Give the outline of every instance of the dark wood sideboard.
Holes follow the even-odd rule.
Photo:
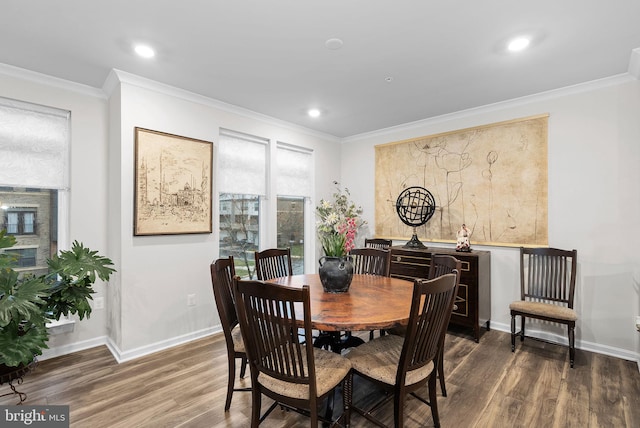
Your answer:
[[[410,280],[417,278],[427,278],[432,254],[441,254],[452,255],[461,261],[461,277],[454,310],[451,317],[450,325],[455,325],[473,329],[473,336],[476,342],[479,342],[481,322],[485,324],[486,329],[490,330],[491,304],[491,276],[490,251],[457,252],[452,249],[432,247],[425,249],[409,249],[394,245],[391,249],[391,276],[398,278]]]

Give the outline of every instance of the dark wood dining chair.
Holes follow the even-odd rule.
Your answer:
[[[415,279],[408,325],[405,336],[387,335],[376,338],[350,351],[346,356],[352,362],[352,373],[347,381],[346,388],[353,389],[353,374],[358,375],[389,393],[368,409],[364,409],[353,403],[346,409],[347,413],[354,411],[378,426],[385,427],[383,423],[372,415],[372,411],[391,400],[394,400],[394,427],[404,427],[404,407],[406,395],[410,394],[431,407],[433,422],[436,427],[440,426],[437,404],[436,389],[436,377],[441,337],[448,324],[457,291],[456,278],[457,272],[440,276],[431,280]],[[416,391],[428,384],[429,400],[417,395]],[[428,425],[422,422],[421,426]]]
[[[365,238],[364,248],[374,248],[385,249],[387,250],[391,248],[392,244],[392,240],[388,239],[376,238]]]
[[[577,262],[577,251],[552,248],[528,248],[520,247],[520,279],[521,299],[510,304],[511,322],[511,349],[515,353],[515,339],[517,334],[523,342],[525,337],[525,321],[527,317],[566,325],[568,330],[568,338],[570,367],[574,368],[575,352],[575,325],[578,317],[574,307],[574,302]],[[521,330],[516,334],[516,315],[521,317]]]
[[[454,257],[449,255],[441,255],[433,254],[431,260],[428,279],[433,279],[446,274],[452,273],[456,273],[456,289],[459,288],[461,269],[461,261]],[[444,374],[444,347],[447,329],[446,327],[443,331],[438,358],[438,376],[440,383],[442,395],[445,397],[447,396]],[[454,300],[453,310],[456,306]]]
[[[256,275],[258,280],[266,280],[279,277],[289,276],[293,273],[290,248],[273,248],[258,252],[257,250],[254,254]]]
[[[428,279],[433,279],[446,274],[455,273],[456,275],[456,290],[459,286],[461,267],[461,261],[450,255],[444,255],[432,254],[428,274]],[[447,395],[444,374],[444,344],[445,342],[447,329],[445,328],[442,335],[438,357],[438,375],[442,394],[445,398]],[[406,327],[390,329],[387,331],[392,334],[401,335],[406,334]],[[455,308],[455,300],[454,302],[453,308]]]
[[[390,276],[390,267],[391,255],[390,250],[388,250],[377,248],[368,248],[355,248],[350,251],[349,254],[352,258],[354,269],[354,274],[367,274],[385,276]]]
[[[242,339],[233,297],[233,279],[235,276],[235,270],[233,256],[226,258],[220,258],[210,265],[212,285],[215,300],[225,339],[228,358],[228,382],[226,399],[224,408],[227,412],[230,407],[233,394],[234,391],[250,391],[252,388],[235,388],[236,359],[241,359],[241,365],[240,378],[244,378],[246,372],[247,360],[244,343]]]
[[[383,276],[390,276],[390,268],[391,254],[389,249],[385,249],[373,247],[366,247],[364,248],[355,248],[350,251],[349,254],[352,258],[354,267],[354,274],[367,274]],[[370,341],[374,336],[374,332],[373,329],[370,333]],[[380,335],[384,335],[385,331],[380,329]]]
[[[319,415],[319,407],[324,399],[335,393],[336,387],[344,383],[351,368],[349,360],[336,353],[304,345],[297,333],[299,326],[303,325],[305,334],[304,342],[312,344],[311,333],[310,293],[308,284],[301,287],[291,287],[260,281],[243,281],[236,277],[235,292],[240,323],[248,354],[253,389],[252,398],[251,426],[256,427],[279,405],[310,416],[310,426],[317,427],[318,421],[336,423],[330,420],[332,416],[332,406],[328,406],[324,417]],[[274,403],[261,415],[261,402],[262,394],[272,399]],[[343,402],[347,408],[351,400],[350,389],[343,388]],[[295,306],[302,306],[302,313],[296,311]],[[349,414],[345,411],[339,418],[346,418]],[[348,419],[344,425],[348,426]]]

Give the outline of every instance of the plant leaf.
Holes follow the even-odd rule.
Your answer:
[[[19,278],[18,273],[12,270],[4,270],[0,272],[0,326],[5,326],[13,320],[22,321],[30,321],[42,319],[42,305],[46,304],[45,300],[49,293],[49,287],[42,277],[28,276],[23,278]]]
[[[36,323],[22,323],[21,327],[14,324],[3,327],[0,327],[0,362],[8,366],[13,367],[23,364],[28,364],[33,360],[34,356],[42,354],[42,349],[48,348],[47,344],[48,336],[45,321],[40,321]]]

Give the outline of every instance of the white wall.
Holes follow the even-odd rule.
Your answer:
[[[82,241],[85,246],[98,251],[103,255],[110,256],[107,238],[106,220],[107,216],[107,101],[102,91],[0,64],[0,96],[71,111],[71,183],[68,232],[68,236],[59,236],[60,240],[68,245],[74,240]],[[76,323],[73,333],[52,336],[49,345],[51,350],[44,352],[44,358],[104,343],[106,332],[105,328],[106,310],[94,310],[90,318]],[[98,281],[95,288],[97,294],[93,297],[105,297],[105,286],[102,282]],[[59,231],[64,234],[64,227]]]
[[[216,331],[219,327],[211,287],[209,265],[218,255],[218,207],[214,196],[214,233],[206,234],[151,236],[133,236],[134,128],[141,127],[217,143],[220,127],[270,139],[273,146],[279,141],[313,149],[316,162],[316,181],[319,198],[331,192],[331,180],[338,178],[340,145],[337,139],[312,133],[289,125],[220,108],[219,103],[124,73],[115,72],[120,84],[116,86],[110,98],[119,100],[119,109],[114,105],[112,121],[119,121],[119,126],[112,128],[120,133],[111,137],[113,155],[111,184],[112,196],[117,201],[109,214],[119,219],[110,223],[110,236],[117,242],[120,264],[119,280],[111,303],[118,308],[119,316],[110,326],[113,350],[121,361]],[[187,306],[187,294],[196,294],[196,306]],[[276,233],[267,233],[267,238],[272,240],[271,246],[275,246]],[[275,226],[275,203],[270,215]],[[317,255],[311,253],[310,260],[317,260]],[[214,195],[217,184],[214,178]]]
[[[640,340],[634,326],[635,315],[640,314],[640,254],[637,250],[640,232],[636,226],[640,215],[640,81],[625,75],[566,89],[467,111],[349,138],[342,145],[342,181],[363,206],[371,231],[375,231],[374,157],[375,145],[545,113],[550,113],[548,142],[549,154],[549,246],[577,250],[579,265],[575,307],[580,315],[575,335],[578,347],[638,361],[640,353]],[[492,254],[492,328],[510,331],[509,303],[519,297],[518,248],[483,247],[471,245],[477,249],[489,250]],[[566,329],[550,327],[536,334],[549,338],[551,334],[560,334],[565,342]]]

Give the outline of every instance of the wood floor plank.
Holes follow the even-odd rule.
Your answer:
[[[595,427],[616,427],[625,426],[624,395],[620,387],[622,384],[622,374],[620,370],[620,366],[615,358],[594,353],[592,367],[592,377],[590,393],[590,426]]]
[[[532,427],[549,426],[566,428],[577,427],[638,427],[640,418],[640,376],[637,363],[577,350],[575,368],[569,368],[567,348],[528,340],[518,342],[515,353],[511,353],[509,333],[490,331],[483,334],[479,343],[455,332],[447,335],[445,351],[445,374],[448,396],[443,398],[438,392],[438,405],[442,427]],[[106,347],[102,346],[41,362],[35,371],[27,375],[18,389],[28,394],[27,404],[70,404],[71,428],[244,428],[249,426],[251,411],[251,393],[235,391],[230,411],[224,412],[227,380],[227,357],[223,338],[218,334],[121,364],[115,361]],[[414,398],[407,398],[405,409],[407,427],[433,426],[430,408]],[[261,424],[264,428],[308,426],[308,419],[294,412],[277,409]],[[353,395],[361,401],[378,393],[361,382]],[[393,420],[393,405],[381,408],[381,416],[389,423]],[[371,424],[354,414],[351,427],[368,428]],[[0,405],[15,404],[15,397],[0,397]],[[250,386],[250,378],[236,379],[236,386]],[[264,397],[263,410],[272,402]],[[0,394],[8,388],[2,384]],[[426,389],[420,394],[426,396]]]

